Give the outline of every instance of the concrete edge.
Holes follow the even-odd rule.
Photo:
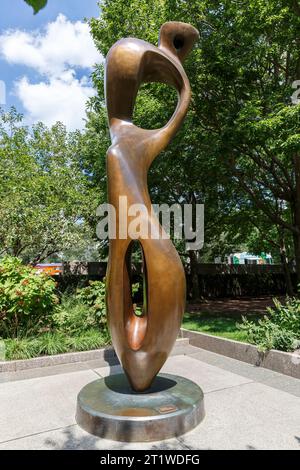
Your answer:
[[[289,353],[276,350],[271,350],[265,353],[263,353],[254,345],[233,340],[193,331],[182,328],[181,330],[183,337],[188,338],[191,345],[216,353],[244,362],[257,366],[272,370],[296,378],[300,378],[300,355],[293,353]]]
[[[7,372],[15,372],[19,371],[52,366],[70,364],[95,360],[99,360],[99,367],[103,366],[112,361],[116,361],[116,365],[118,362],[118,358],[112,346],[104,347],[106,348],[80,352],[73,352],[50,356],[43,356],[25,360],[3,361],[0,362],[0,373]],[[171,352],[172,355],[184,354],[184,349],[189,346],[189,338],[178,338]]]

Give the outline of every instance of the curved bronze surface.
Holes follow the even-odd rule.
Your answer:
[[[179,331],[185,306],[185,275],[181,261],[171,241],[161,237],[163,230],[157,218],[151,214],[151,203],[147,186],[147,174],[150,166],[155,158],[168,144],[177,131],[187,112],[191,93],[188,79],[182,66],[182,62],[191,49],[198,36],[198,31],[190,25],[179,22],[167,22],[161,28],[158,48],[139,39],[130,38],[122,39],[113,45],[107,56],[105,86],[108,117],[112,144],[107,153],[108,195],[110,204],[114,206],[117,214],[116,239],[111,239],[107,277],[107,305],[109,325],[115,350],[134,390],[143,391],[148,388],[168,357]],[[156,233],[161,236],[157,239],[139,239],[144,258],[145,296],[144,308],[141,316],[136,316],[132,303],[130,273],[130,263],[132,239],[127,235],[123,240],[119,236],[119,196],[126,196],[128,205],[139,203],[147,208],[146,220],[150,233]],[[168,84],[176,88],[179,96],[177,107],[172,117],[164,127],[154,130],[141,129],[133,124],[132,119],[135,101],[140,85],[144,82],[160,82]],[[133,218],[127,215],[128,225]]]

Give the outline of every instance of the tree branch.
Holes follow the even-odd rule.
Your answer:
[[[257,207],[261,209],[265,215],[267,215],[270,220],[275,224],[285,228],[295,234],[299,235],[299,229],[293,225],[292,225],[285,221],[280,217],[276,214],[272,212],[262,200],[261,198],[257,196],[254,192],[245,182],[243,178],[243,175],[239,174],[239,172],[235,170],[234,174],[237,178],[240,185],[249,195],[257,206]]]

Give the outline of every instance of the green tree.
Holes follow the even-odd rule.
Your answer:
[[[122,0],[100,1],[101,17],[90,21],[92,35],[99,50],[105,55],[114,42],[122,37],[135,36],[156,44],[159,27],[164,21],[177,20],[191,23],[200,31],[201,41],[184,64],[193,89],[193,97],[189,113],[182,130],[153,166],[149,180],[153,198],[169,203],[168,194],[185,201],[204,203],[206,207],[205,241],[218,240],[227,231],[229,219],[238,234],[243,230],[238,225],[237,214],[241,211],[251,217],[254,209],[262,215],[257,219],[261,233],[267,224],[275,228],[281,238],[293,241],[293,256],[296,262],[298,277],[300,277],[300,104],[292,104],[293,83],[300,78],[300,3],[296,0],[254,0],[234,2],[228,1],[196,0],[192,2],[175,0],[136,0],[129,2]],[[146,84],[140,92],[136,113],[136,123],[144,127],[156,127],[167,120],[174,101],[171,93],[162,86]],[[99,96],[92,102],[91,121],[95,123],[96,117],[103,112],[103,71],[99,66],[94,72],[94,80]],[[101,128],[102,136],[107,134],[106,127]]]
[[[216,234],[219,230],[220,220],[230,205],[230,197],[225,198],[224,193],[231,189],[217,184],[216,166],[212,165],[206,158],[205,152],[199,152],[195,145],[199,140],[203,140],[203,145],[209,145],[209,139],[204,135],[201,126],[195,126],[195,116],[192,110],[184,122],[183,127],[172,143],[153,164],[149,174],[149,187],[153,203],[182,204],[205,204],[205,216],[206,238],[217,240]],[[139,1],[125,4],[125,2],[101,2],[101,18],[91,20],[91,29],[95,42],[102,54],[106,54],[113,43],[118,39],[125,36],[135,36],[157,44],[159,26],[168,19],[165,2],[149,1]],[[104,95],[104,79],[103,66],[99,65],[95,70],[93,75],[94,83],[98,93],[90,102],[90,109],[87,130],[90,139],[94,141],[98,140],[98,145],[93,147],[92,151],[88,151],[86,160],[90,162],[97,183],[105,172],[105,153],[110,144],[107,126]],[[175,91],[164,85],[156,84],[144,84],[139,93],[135,110],[134,121],[137,125],[146,128],[158,128],[165,124],[172,114],[176,106],[177,98]],[[188,268],[193,280],[193,297],[198,297],[197,264],[200,258],[200,253],[192,251],[186,254],[184,244],[175,242],[178,250]],[[188,60],[187,68],[191,67],[196,55],[195,51]],[[198,178],[201,171],[205,171],[206,178]],[[148,22],[147,18],[152,18],[148,28],[143,26]],[[201,250],[201,257],[205,257],[205,250]]]
[[[2,113],[0,121],[0,177],[1,181],[0,192],[0,254],[7,253],[33,263],[37,263],[54,255],[60,254],[65,258],[69,250],[84,242],[85,246],[92,242],[93,232],[89,223],[90,213],[96,212],[97,196],[81,166],[81,136],[79,132],[68,133],[62,124],[58,123],[49,129],[39,122],[30,129],[22,124],[22,117],[13,110],[8,113]]]

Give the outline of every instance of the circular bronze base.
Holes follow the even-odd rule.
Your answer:
[[[203,393],[199,386],[187,379],[169,374],[160,374],[154,381],[150,389],[143,393],[134,392],[130,387],[125,375],[119,374],[97,380],[85,386],[78,395],[76,421],[85,431],[100,437],[118,441],[137,442],[143,442],[161,440],[182,435],[199,424],[204,417],[204,404]]]

